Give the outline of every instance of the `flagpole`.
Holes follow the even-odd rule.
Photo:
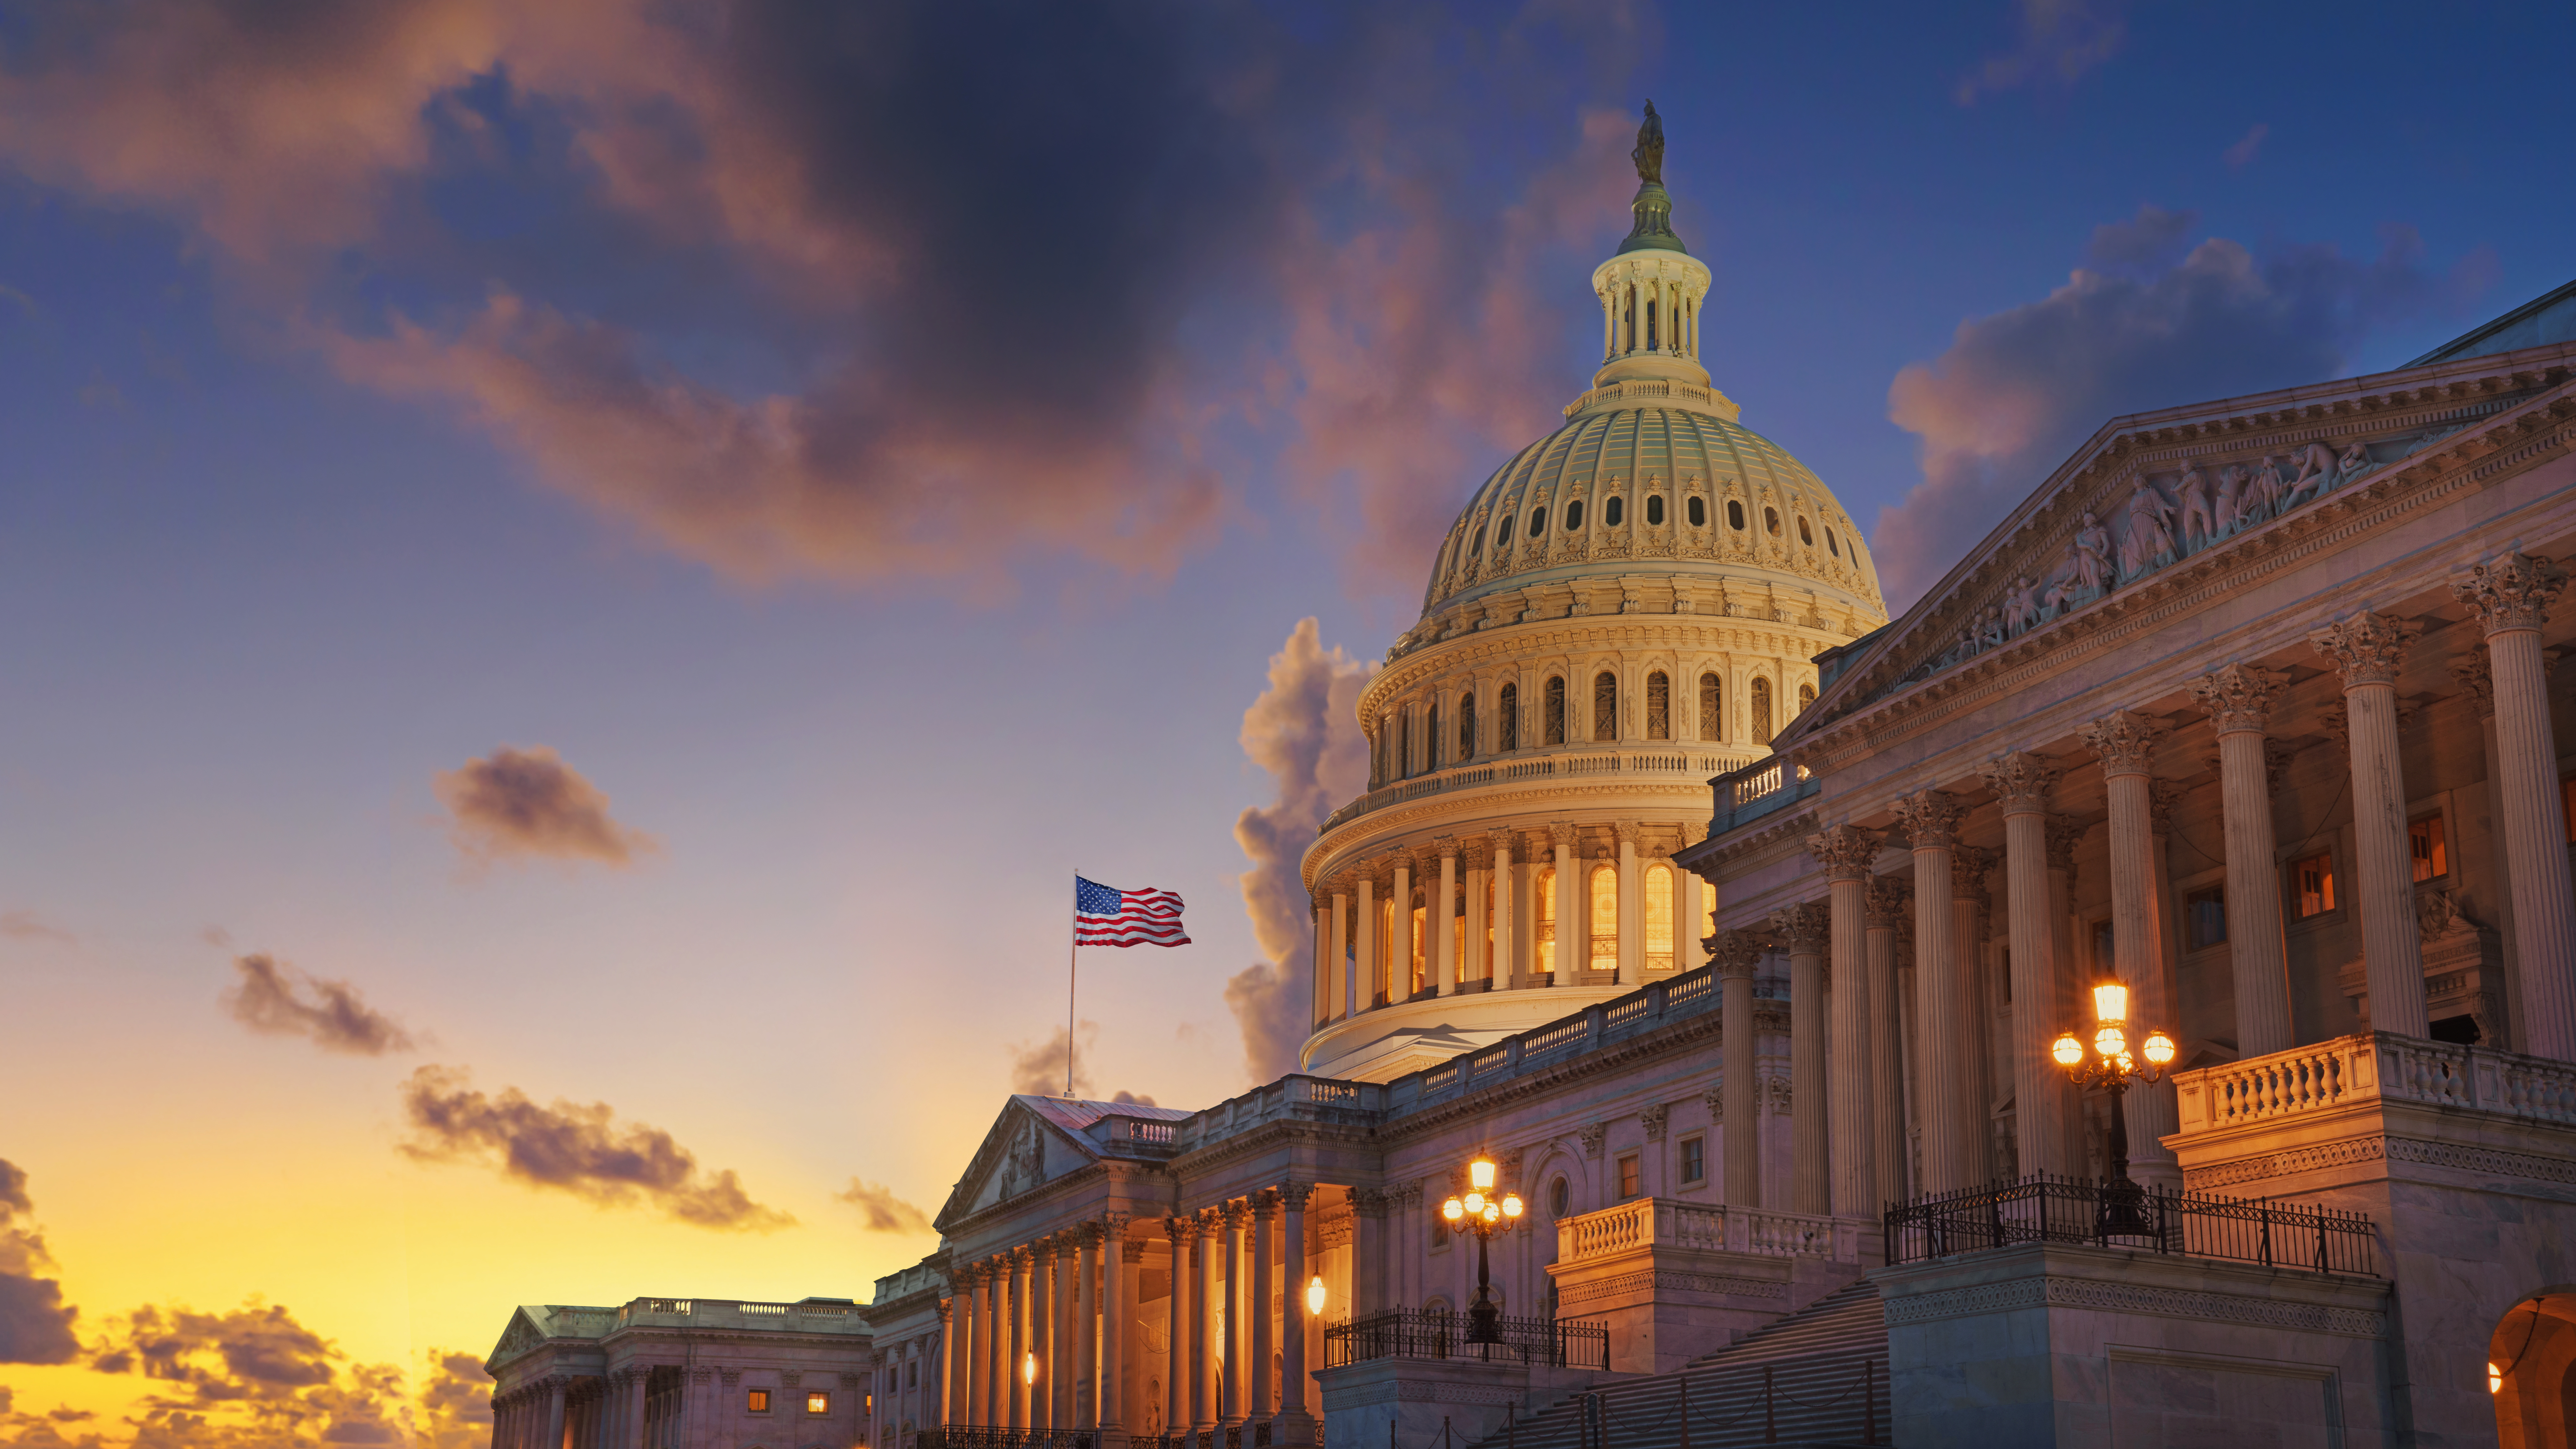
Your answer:
[[[1066,1096],[1070,1099],[1073,1095],[1074,1065],[1075,991],[1078,972],[1078,927],[1079,905],[1077,905],[1076,921],[1072,929],[1068,952],[1068,1011]],[[1077,900],[1080,878],[1077,872]]]

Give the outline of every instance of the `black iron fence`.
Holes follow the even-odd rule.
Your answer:
[[[1499,1318],[1496,1343],[1466,1342],[1468,1316],[1462,1313],[1405,1309],[1380,1313],[1326,1328],[1325,1366],[1336,1367],[1383,1358],[1463,1359],[1608,1370],[1609,1334],[1606,1324],[1538,1318]]]
[[[1098,1436],[1093,1430],[1049,1431],[986,1425],[949,1425],[916,1430],[914,1436],[915,1449],[1095,1449]]]
[[[2145,1189],[2130,1183],[2041,1175],[1893,1204],[1885,1212],[1886,1261],[1891,1265],[2032,1242],[2089,1244],[2341,1274],[2375,1275],[2372,1222],[2365,1213]]]

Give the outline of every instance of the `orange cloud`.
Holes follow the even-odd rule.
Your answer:
[[[414,1041],[396,1021],[367,1006],[359,992],[347,982],[318,979],[289,966],[283,966],[262,952],[235,958],[239,981],[221,995],[222,1005],[235,1020],[259,1033],[307,1037],[327,1051],[372,1056],[411,1049]]]
[[[0,1160],[0,1363],[55,1364],[71,1362],[80,1350],[73,1331],[79,1310],[63,1302],[58,1280],[36,1275],[53,1266],[41,1231],[20,1221],[33,1213],[26,1172],[5,1160]]]
[[[682,1222],[717,1229],[767,1231],[793,1225],[793,1217],[750,1200],[731,1169],[709,1174],[667,1132],[639,1123],[618,1123],[606,1103],[578,1104],[558,1099],[551,1107],[539,1106],[514,1087],[491,1097],[469,1088],[463,1070],[432,1065],[419,1068],[403,1086],[403,1104],[412,1134],[400,1150],[420,1161],[488,1160],[497,1162],[505,1176],[535,1186],[566,1191],[604,1205],[624,1204],[640,1197]]]
[[[864,1231],[920,1234],[934,1232],[928,1213],[917,1206],[897,1196],[891,1188],[853,1177],[848,1188],[835,1196],[859,1209]]]
[[[432,787],[451,815],[451,839],[468,859],[479,866],[510,859],[553,859],[570,862],[593,861],[617,868],[630,864],[636,855],[659,849],[655,838],[617,823],[608,812],[608,797],[546,747],[522,751],[503,746],[455,771],[438,773]]]

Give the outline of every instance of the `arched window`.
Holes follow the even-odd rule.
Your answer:
[[[1662,670],[1649,673],[1646,689],[1646,732],[1649,739],[1671,739],[1670,718],[1670,693],[1668,676]]]
[[[1675,873],[1668,863],[1657,861],[1646,867],[1643,876],[1644,902],[1644,966],[1648,971],[1671,971],[1675,964],[1675,935],[1673,914]]]
[[[1714,742],[1722,739],[1722,687],[1718,676],[1712,672],[1704,672],[1699,678],[1698,699],[1699,706],[1698,736],[1701,741]]]
[[[1745,515],[1740,500],[1727,500],[1727,515],[1730,528],[1736,531],[1743,531],[1746,527]]]
[[[1750,700],[1754,743],[1768,745],[1772,738],[1771,683],[1765,678],[1756,676],[1750,683]]]
[[[1440,766],[1441,723],[1439,705],[1435,701],[1427,707],[1424,756],[1423,765],[1426,771],[1437,770]]]
[[[1516,683],[1506,683],[1499,692],[1496,718],[1498,751],[1508,752],[1518,749],[1518,716],[1519,712]]]
[[[1410,933],[1408,996],[1420,996],[1426,988],[1426,953],[1429,940],[1426,898],[1418,889],[1413,894],[1409,915]]]
[[[1476,696],[1471,692],[1462,695],[1459,708],[1456,759],[1462,762],[1473,758],[1476,752],[1477,719],[1476,714]]]
[[[1802,544],[1811,548],[1814,542],[1814,535],[1807,518],[1801,516],[1797,519],[1798,529]]]
[[[1589,970],[1616,972],[1617,962],[1619,916],[1617,868],[1606,862],[1595,864],[1589,877],[1590,935]]]
[[[1775,537],[1781,534],[1781,525],[1776,509],[1766,506],[1763,510],[1763,514],[1767,532]]]
[[[1626,292],[1625,319],[1625,351],[1635,351],[1637,344],[1636,289],[1632,285]]]
[[[1665,519],[1664,500],[1662,494],[1653,494],[1648,496],[1645,503],[1645,520],[1648,525],[1661,525]]]
[[[1592,737],[1596,741],[1614,741],[1617,737],[1617,722],[1618,689],[1615,675],[1607,671],[1596,674],[1593,693]]]
[[[1828,524],[1824,530],[1830,553],[1837,558],[1841,556],[1838,539],[1833,529]]]
[[[1705,509],[1705,500],[1697,496],[1693,496],[1688,500],[1687,517],[1690,527],[1704,527],[1706,520]]]
[[[1553,866],[1542,866],[1533,877],[1534,971],[1543,977],[1555,972],[1557,904],[1556,873]]]
[[[1534,509],[1529,519],[1528,532],[1529,536],[1533,538],[1539,537],[1543,533],[1545,525],[1546,510],[1542,507]]]
[[[1657,304],[1649,299],[1644,306],[1646,326],[1647,350],[1656,350],[1658,346],[1658,327]]]
[[[1569,533],[1581,530],[1583,506],[1582,500],[1578,499],[1568,503],[1566,507],[1564,528]]]
[[[1618,527],[1623,521],[1623,499],[1618,496],[1613,496],[1605,502],[1603,518],[1606,527]]]
[[[1816,692],[1812,685],[1800,684],[1798,691],[1798,707],[1801,714],[1815,702]]]
[[[1713,882],[1704,879],[1700,882],[1699,893],[1700,903],[1699,918],[1695,925],[1695,932],[1713,934],[1715,929],[1714,916],[1717,906],[1717,893]]]
[[[1552,675],[1547,682],[1544,701],[1543,744],[1560,745],[1566,743],[1566,689],[1564,677]]]

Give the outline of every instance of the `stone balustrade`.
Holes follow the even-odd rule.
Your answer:
[[[2346,1036],[2175,1076],[2181,1136],[2191,1136],[2392,1101],[2491,1113],[2523,1121],[2576,1125],[2576,1064],[2491,1049],[2379,1032]]]
[[[1559,1264],[1572,1265],[1651,1248],[1671,1248],[1844,1259],[1840,1250],[1857,1247],[1848,1231],[1838,1238],[1836,1221],[1829,1217],[1652,1197],[1641,1198],[1559,1221]]]
[[[617,1327],[648,1325],[691,1327],[798,1327],[811,1332],[866,1334],[869,1330],[860,1307],[851,1301],[813,1300],[792,1303],[647,1297],[634,1299],[613,1312]],[[593,1310],[605,1317],[608,1310]]]

